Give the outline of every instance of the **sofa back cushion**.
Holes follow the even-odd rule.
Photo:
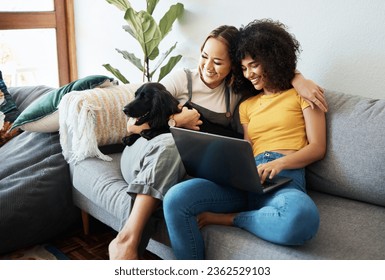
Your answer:
[[[330,91],[326,91],[326,95],[329,106],[329,110],[326,114],[327,124],[327,153],[324,159],[307,167],[307,180],[308,188],[323,192],[348,198],[385,206],[385,174],[384,170],[385,156],[385,100],[368,98]]]
[[[42,85],[38,85],[40,86],[30,86],[14,87],[10,87],[9,90],[19,109],[22,112],[31,104],[37,99],[42,96],[54,90],[54,88],[48,86]]]

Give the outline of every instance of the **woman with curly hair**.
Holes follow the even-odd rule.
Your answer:
[[[242,29],[237,51],[240,66],[235,85],[239,90],[246,89],[254,91],[254,95],[240,104],[240,118],[244,131],[244,138],[251,143],[259,175],[263,182],[267,177],[271,179],[278,174],[291,178],[293,180],[280,188],[265,194],[250,193],[219,185],[204,179],[196,178],[180,183],[169,190],[164,199],[164,212],[173,249],[178,259],[201,259],[205,258],[204,243],[200,230],[205,225],[215,224],[239,227],[265,240],[282,245],[301,245],[315,236],[319,227],[319,212],[313,201],[306,193],[305,166],[323,158],[326,150],[326,129],[324,112],[318,108],[311,109],[309,104],[296,91],[291,84],[295,72],[300,45],[296,39],[288,32],[283,24],[269,20],[261,20],[252,22]]]

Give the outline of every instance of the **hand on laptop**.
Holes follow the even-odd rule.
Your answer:
[[[281,164],[280,164],[279,160],[273,160],[273,161],[262,164],[259,164],[257,167],[258,173],[260,177],[262,184],[267,178],[269,179],[273,179],[275,175],[279,174],[282,169],[283,169]]]

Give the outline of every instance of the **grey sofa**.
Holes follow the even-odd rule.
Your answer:
[[[321,217],[320,229],[316,237],[303,246],[280,246],[264,241],[241,229],[222,226],[208,226],[203,229],[207,259],[357,259],[385,259],[385,100],[376,100],[327,90],[326,94],[329,105],[327,117],[328,148],[326,158],[307,167],[308,192],[318,206]],[[87,213],[118,231],[121,229],[128,215],[132,202],[126,192],[127,183],[123,180],[120,169],[120,153],[111,154],[113,160],[108,162],[93,158],[89,158],[75,165],[69,165],[73,187],[73,199],[76,206],[83,210],[85,226],[87,231]],[[174,259],[165,224],[159,212],[150,221],[157,226],[146,249],[164,259]]]

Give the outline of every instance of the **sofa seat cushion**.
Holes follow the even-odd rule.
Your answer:
[[[208,226],[203,229],[208,259],[345,259],[385,259],[385,208],[371,204],[339,197],[315,191],[308,191],[319,208],[321,221],[319,232],[315,238],[303,246],[288,247],[272,244],[238,228],[219,226]],[[132,204],[131,197],[126,193],[127,183],[123,180],[120,170],[120,164],[121,154],[111,154],[112,161],[108,162],[95,158],[89,158],[76,165],[71,165],[74,188],[74,198],[75,204],[119,232],[128,216]],[[157,254],[169,259],[173,256],[171,248],[152,241],[148,248]],[[169,239],[164,221],[158,223],[156,232],[153,239],[169,246]],[[163,251],[167,249],[167,254]]]
[[[226,260],[237,259],[286,260],[290,259],[311,260],[381,260],[385,259],[385,208],[357,201],[341,198],[318,192],[312,191],[309,193],[319,207],[321,220],[320,229],[315,238],[303,246],[280,246],[263,240],[239,228],[213,225],[203,228],[202,232],[205,240],[206,254],[206,259],[221,259]],[[157,228],[160,229],[150,242],[147,249],[165,259],[175,259],[167,234],[164,222]]]
[[[74,204],[90,214],[118,231],[122,227],[124,222],[127,218],[131,210],[132,198],[127,192],[127,185],[122,176],[120,167],[121,153],[108,155],[113,159],[110,161],[104,161],[98,158],[88,158],[76,164],[70,164],[70,171],[72,179],[72,183],[74,188]],[[110,219],[114,216],[114,220]]]
[[[356,201],[337,197],[317,192],[310,192],[310,194],[319,208],[321,221],[320,226],[320,230],[315,238],[303,246],[295,246],[291,247],[276,245],[258,238],[251,234],[238,228],[221,226],[209,226],[203,229],[207,254],[206,259],[308,259],[312,260],[319,259],[370,259],[372,260],[385,258],[385,208]]]

